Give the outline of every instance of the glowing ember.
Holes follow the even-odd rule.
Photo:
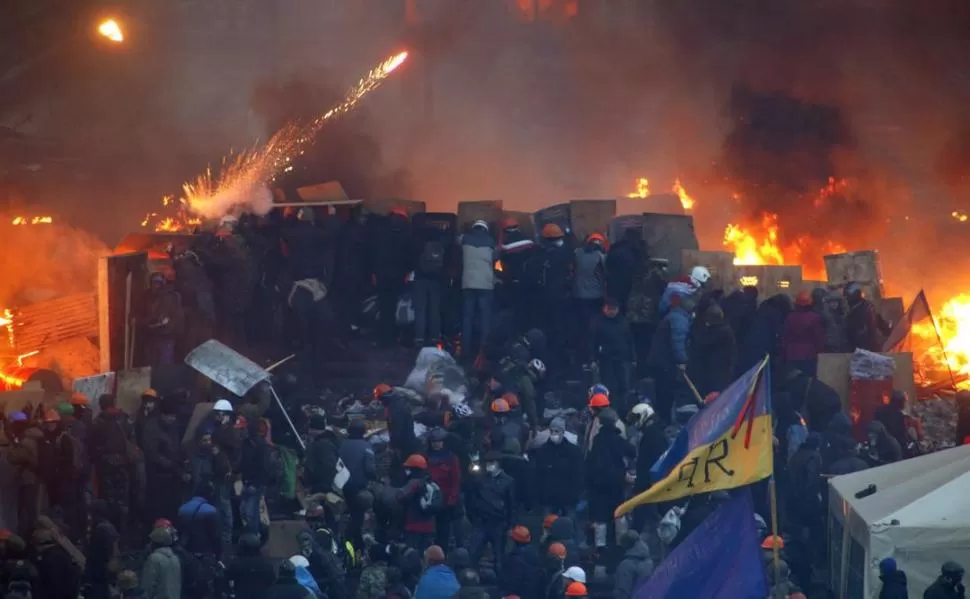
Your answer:
[[[45,216],[25,217],[19,216],[12,219],[11,224],[17,226],[29,225],[52,224],[54,220],[49,216]]]
[[[188,205],[184,199],[180,199],[176,200],[168,195],[162,199],[162,207],[177,206],[174,216],[169,216],[159,217],[158,212],[151,212],[146,215],[141,224],[142,228],[150,228],[156,232],[187,232],[202,224],[202,220],[189,214],[188,211]]]
[[[695,204],[695,200],[689,195],[684,187],[681,183],[680,178],[676,179],[672,189],[678,196],[685,211],[691,211]]]
[[[935,313],[936,327],[928,320],[913,324],[912,331],[914,338],[914,355],[921,355],[921,368],[944,372],[948,366],[957,382],[957,387],[961,389],[970,389],[970,294],[961,294],[947,300]]]
[[[970,217],[966,213],[959,211],[954,211],[951,213],[951,217],[960,222],[966,222]]]
[[[649,186],[649,180],[646,178],[638,178],[636,181],[636,191],[627,194],[627,197],[632,198],[645,198],[650,195]]]
[[[0,327],[2,327],[6,330],[7,342],[9,348],[14,348],[15,346],[14,328],[13,323],[14,316],[12,311],[8,308],[4,308],[0,317]]]
[[[497,260],[494,266],[494,271],[496,272],[500,272],[500,273],[504,271],[504,267],[501,260]]]
[[[106,19],[99,24],[98,29],[98,34],[115,43],[120,43],[124,41],[124,34],[118,22],[113,19]]]

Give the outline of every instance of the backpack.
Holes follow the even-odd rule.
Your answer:
[[[418,269],[421,274],[440,274],[444,267],[444,247],[439,241],[429,241],[424,244],[424,247],[418,261]]]
[[[419,501],[419,507],[422,512],[426,514],[436,513],[442,509],[444,505],[443,495],[441,489],[438,484],[432,481],[426,481],[424,492]]]

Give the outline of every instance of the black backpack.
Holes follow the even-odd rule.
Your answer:
[[[445,252],[444,247],[439,241],[427,241],[419,258],[418,266],[419,270],[422,274],[439,274],[443,271],[444,265],[444,256]]]
[[[429,479],[425,484],[423,493],[419,500],[419,507],[421,511],[426,514],[432,514],[436,513],[442,509],[444,505],[443,495],[441,489],[436,483]]]

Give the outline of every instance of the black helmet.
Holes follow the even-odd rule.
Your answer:
[[[444,442],[447,437],[447,432],[443,428],[439,427],[435,427],[430,431],[429,436],[429,440],[433,442]]]
[[[957,580],[963,577],[964,573],[964,568],[958,564],[952,561],[948,561],[942,564],[941,571],[942,575],[947,578]]]
[[[850,302],[857,302],[864,299],[864,291],[861,284],[853,281],[848,283],[845,287],[843,293],[845,298]]]

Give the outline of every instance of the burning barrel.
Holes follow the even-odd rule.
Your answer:
[[[12,364],[0,370],[0,391],[13,391],[20,390],[27,382],[38,382],[46,392],[55,393],[63,392],[64,388],[60,378],[53,370],[33,367],[28,367]]]

